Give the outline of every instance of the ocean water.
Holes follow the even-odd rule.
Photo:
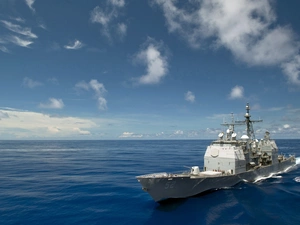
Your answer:
[[[206,140],[134,141],[0,141],[0,224],[120,224],[140,225],[160,224],[167,225],[181,224],[185,225],[204,224],[300,224],[300,170],[299,165],[287,173],[277,174],[271,178],[252,183],[240,183],[234,187],[221,189],[199,196],[172,202],[162,205],[155,203],[147,193],[143,191],[134,176],[148,173],[159,172],[172,172],[188,170],[185,166],[203,165],[203,157],[206,147],[211,142]],[[300,140],[278,140],[277,144],[282,153],[295,153],[299,164],[300,148]]]

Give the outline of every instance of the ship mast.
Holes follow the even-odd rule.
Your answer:
[[[251,120],[250,118],[251,116],[249,112],[250,112],[250,108],[249,103],[247,103],[246,108],[246,113],[244,117],[245,117],[245,121],[237,121],[235,122],[242,124],[240,123],[245,123],[247,128],[247,135],[249,138],[250,139],[255,139],[255,135],[253,127],[253,123],[257,122],[261,122],[264,120]]]
[[[232,132],[234,132],[234,126],[237,125],[245,125],[246,123],[246,129],[248,138],[253,140],[254,138],[255,140],[255,135],[253,125],[253,123],[258,122],[262,122],[262,120],[251,120],[250,117],[251,117],[250,112],[250,107],[248,102],[246,106],[245,120],[239,121],[235,121],[232,113],[232,122],[230,123],[226,123],[226,122],[220,125],[227,126],[228,126],[232,128]]]

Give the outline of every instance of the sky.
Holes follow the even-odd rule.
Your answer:
[[[135,0],[0,0],[0,140],[64,140],[157,139],[215,139],[220,132],[227,129],[219,124],[232,121],[231,113],[236,120],[244,120],[246,103],[250,104],[252,119],[262,119],[263,123],[255,123],[256,137],[261,139],[267,129],[271,134],[271,138],[300,138],[300,16],[298,12],[300,2],[296,0],[285,1],[265,0],[149,0],[145,1]],[[245,133],[244,127],[235,127],[239,136]]]

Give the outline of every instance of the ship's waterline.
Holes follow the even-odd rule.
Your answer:
[[[209,190],[227,187],[230,187],[242,181],[253,182],[262,177],[267,177],[274,173],[282,172],[295,165],[296,161],[295,155],[291,155],[287,157],[278,154],[278,148],[274,140],[270,139],[270,133],[266,131],[264,138],[259,141],[255,138],[253,123],[258,122],[262,122],[262,120],[251,120],[250,109],[249,103],[246,107],[245,121],[236,121],[232,118],[232,122],[221,124],[228,127],[225,133],[220,133],[217,140],[213,141],[207,148],[204,157],[204,162],[203,171],[200,171],[199,166],[193,166],[190,171],[183,173],[176,173],[174,174],[165,172],[142,175],[136,177],[142,186],[142,189],[150,194],[153,199],[158,202],[172,198],[184,198],[196,195]],[[246,125],[247,134],[243,135],[238,141],[234,128],[238,125]]]

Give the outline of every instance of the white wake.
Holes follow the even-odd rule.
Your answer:
[[[256,183],[261,181],[264,180],[271,178],[281,179],[282,177],[283,176],[278,176],[276,175],[281,173],[279,172],[277,173],[272,173],[268,176],[264,177],[259,177],[252,183]]]

